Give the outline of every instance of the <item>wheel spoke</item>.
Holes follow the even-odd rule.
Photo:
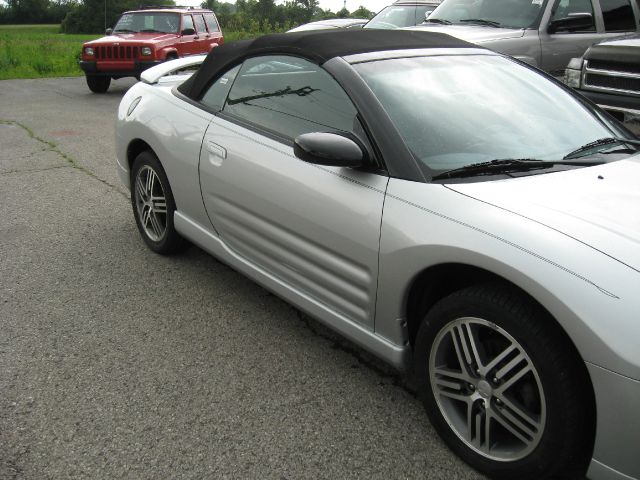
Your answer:
[[[167,210],[166,209],[166,200],[164,196],[155,196],[151,198],[151,199],[153,206],[154,211],[157,213],[161,213],[166,214]]]
[[[471,327],[471,323],[465,323],[464,326],[466,330],[470,353],[472,356],[476,366],[480,373],[484,375],[484,370],[483,363],[480,358],[478,347],[478,342],[476,338],[476,333]]]
[[[150,168],[147,173],[146,184],[145,189],[149,199],[153,196],[153,189],[155,181],[155,174]]]
[[[470,396],[458,393],[452,392],[447,390],[439,389],[438,392],[440,395],[455,400],[461,401],[468,404],[472,401],[471,400]]]
[[[518,349],[514,344],[512,344],[504,350],[490,362],[485,366],[485,371],[488,372],[490,371],[498,365],[514,351]]]
[[[144,228],[148,227],[148,225],[152,212],[151,208],[147,206],[143,206],[142,217],[142,221]]]
[[[459,364],[462,371],[467,373],[468,377],[472,375],[471,361],[470,357],[466,353],[464,340],[460,338],[459,333],[457,326],[455,326],[450,330],[450,334],[454,347]]]
[[[152,210],[150,210],[150,214],[151,226],[154,232],[157,237],[161,237],[163,233],[163,229],[157,217],[155,212]]]
[[[464,370],[460,372],[451,369],[446,367],[437,367],[433,370],[435,375],[440,378],[448,378],[467,382],[471,379]]]
[[[509,388],[526,374],[531,371],[531,367],[528,362],[524,366],[512,376],[503,384],[498,387],[495,391],[496,393],[501,395]],[[498,376],[499,380],[502,376]],[[526,359],[522,358],[521,361]]]
[[[511,372],[514,368],[524,361],[526,361],[525,357],[520,352],[515,358],[510,361],[503,367],[497,371],[495,376],[499,379],[501,379],[506,375]]]
[[[492,417],[513,435],[526,445],[528,445],[536,439],[537,431],[516,418],[506,410],[499,411],[493,410]]]
[[[139,174],[136,178],[135,186],[138,194],[141,199],[146,199],[145,186],[140,175]]]
[[[496,397],[499,398],[502,403],[502,411],[507,411],[528,423],[537,430],[538,430],[540,426],[538,421],[529,414],[525,412],[519,407],[504,395],[500,395]]]

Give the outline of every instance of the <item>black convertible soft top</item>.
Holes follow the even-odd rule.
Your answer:
[[[199,99],[205,89],[217,76],[248,57],[267,54],[280,54],[300,56],[320,65],[331,58],[376,51],[428,48],[479,48],[477,46],[442,33],[404,30],[378,30],[374,29],[352,30],[333,30],[309,31],[267,35],[254,39],[226,43],[212,50],[196,73],[177,88],[181,93],[193,99]]]

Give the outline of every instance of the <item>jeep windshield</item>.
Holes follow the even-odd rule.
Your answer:
[[[536,28],[539,23],[546,4],[548,0],[445,0],[426,21],[430,23],[440,23],[460,25],[476,25],[517,29]]]
[[[179,14],[167,12],[136,12],[123,14],[114,28],[113,33],[178,33],[180,20]]]
[[[386,29],[393,29],[414,26],[423,23],[427,14],[436,9],[435,5],[392,5],[385,8],[366,24],[363,28]]]
[[[502,56],[486,54],[467,54],[388,59],[357,64],[353,66],[377,97],[406,144],[428,177],[441,177],[444,172],[464,170],[465,176],[498,174],[515,171],[517,175],[528,175],[582,167],[586,165],[616,161],[638,153],[634,142],[623,141],[629,134],[576,95],[533,70]]]

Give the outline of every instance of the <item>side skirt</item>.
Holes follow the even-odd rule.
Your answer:
[[[294,289],[289,285],[239,256],[227,247],[223,241],[212,233],[177,210],[174,215],[174,224],[177,231],[204,250],[250,278],[265,288],[326,325],[399,370],[406,370],[411,361],[411,352],[409,347],[397,345],[352,321],[340,314],[329,309],[304,293]]]

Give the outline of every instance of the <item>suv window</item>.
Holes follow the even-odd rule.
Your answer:
[[[459,25],[472,25],[477,24],[484,25],[488,22],[493,22],[496,26],[521,29],[537,27],[547,4],[547,0],[446,0],[428,17],[427,22],[442,20]]]
[[[591,0],[559,0],[555,7],[555,11],[551,20],[552,21],[561,19],[570,18],[577,14],[591,14],[591,26],[579,29],[572,29],[570,33],[579,32],[592,32],[596,30],[594,19],[594,12]]]
[[[195,22],[197,32],[202,33],[207,33],[204,20],[202,15],[198,14],[192,15]]]
[[[300,58],[285,56],[266,56],[253,58],[244,62],[230,92],[224,111],[287,138],[292,139],[301,134],[319,131],[336,131],[353,132],[355,127],[357,111],[346,94],[332,77],[318,66]]]
[[[169,33],[177,33],[179,17],[177,13],[152,12],[148,13],[144,13],[131,13],[123,14],[114,27],[114,32],[126,32],[126,33],[143,31]]]
[[[194,24],[191,15],[184,15],[182,21],[182,30],[191,29],[195,30]]]
[[[216,111],[221,110],[225,102],[230,89],[233,84],[237,74],[241,66],[238,65],[227,72],[217,79],[207,90],[200,101],[206,106]]]
[[[629,0],[600,0],[605,26],[605,30],[609,32],[620,31],[635,31],[635,24],[633,11]]]
[[[209,32],[213,33],[214,32],[219,32],[220,30],[219,26],[215,17],[213,14],[205,14],[204,17],[209,30]]]

